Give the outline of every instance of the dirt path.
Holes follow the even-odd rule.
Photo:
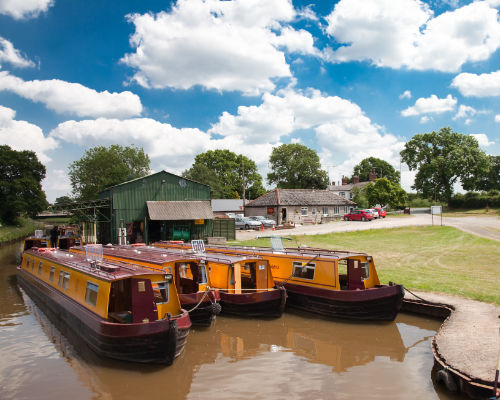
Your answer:
[[[395,217],[376,220],[368,222],[354,221],[337,221],[324,224],[310,225],[298,225],[292,229],[271,231],[271,228],[264,231],[236,231],[236,240],[249,240],[257,237],[274,235],[278,236],[301,235],[310,235],[323,234],[337,232],[347,232],[360,230],[392,228],[414,226],[427,226],[432,225],[432,216],[429,214],[420,213],[405,217]],[[443,225],[455,227],[469,233],[500,242],[500,217],[474,217],[469,217],[451,218],[449,217],[443,218]],[[434,225],[441,225],[441,218],[434,216]]]

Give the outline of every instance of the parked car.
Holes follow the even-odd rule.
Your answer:
[[[374,218],[374,219],[378,219],[380,217],[377,209],[373,208],[365,210],[373,214]]]
[[[385,218],[387,214],[387,212],[382,208],[376,207],[373,209],[377,210],[380,217],[381,218]]]
[[[264,225],[266,227],[271,227],[276,225],[276,221],[269,219],[263,216],[250,216],[249,218],[253,220],[257,221]]]
[[[247,217],[237,216],[235,218],[235,228],[238,229],[243,229],[247,230],[249,229],[253,229],[257,230],[261,228],[262,224],[261,222],[253,220]]]
[[[365,221],[370,221],[374,219],[374,217],[372,213],[367,211],[368,210],[354,210],[349,213],[344,215],[344,220],[347,221],[352,221],[356,220]]]

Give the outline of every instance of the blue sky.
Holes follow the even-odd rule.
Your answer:
[[[253,158],[265,179],[271,149],[279,144],[300,142],[318,151],[323,167],[334,181],[351,174],[353,166],[367,156],[380,157],[400,169],[399,152],[414,134],[428,132],[447,126],[458,132],[474,135],[487,154],[500,155],[500,0],[476,1],[441,0],[350,0],[313,2],[282,0],[220,0],[137,1],[0,0],[0,142],[18,150],[33,149],[47,168],[47,178],[42,182],[49,201],[72,192],[67,175],[68,166],[92,146],[116,144],[142,146],[150,156],[153,172],[163,169],[177,174],[190,167],[196,154],[221,147]],[[402,185],[409,191],[415,174],[402,164]]]

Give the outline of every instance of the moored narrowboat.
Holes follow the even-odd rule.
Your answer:
[[[401,306],[404,295],[404,289],[402,285],[381,285],[378,276],[372,257],[364,253],[308,248],[292,249],[283,247],[279,248],[211,245],[204,250],[210,254],[253,255],[262,257],[269,262],[274,279],[286,288],[288,294],[287,305],[328,317],[335,317],[364,320],[394,320]],[[189,244],[184,244],[165,242],[158,242],[153,245],[163,248],[189,249]]]
[[[191,325],[188,313],[181,309],[172,275],[123,263],[104,261],[98,257],[89,261],[87,256],[49,248],[32,248],[24,252],[21,264],[18,268],[18,280],[27,293],[55,324],[63,324],[86,343],[94,352],[101,356],[120,360],[145,363],[156,363],[170,365],[183,350]]]
[[[202,326],[210,326],[214,318],[220,311],[220,298],[218,290],[212,289],[206,267],[205,262],[195,257],[183,254],[179,252],[168,254],[152,247],[133,245],[124,245],[120,246],[106,245],[103,248],[103,255],[105,259],[127,262],[147,268],[163,271],[173,275],[181,306],[190,313],[190,318],[193,325]],[[84,254],[86,247],[79,246],[70,248],[70,252]]]

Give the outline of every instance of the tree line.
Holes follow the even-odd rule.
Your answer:
[[[417,171],[413,189],[423,197],[442,202],[451,202],[454,185],[459,182],[466,191],[500,191],[500,156],[487,156],[473,136],[457,133],[447,127],[435,132],[414,135],[406,144],[400,154],[402,162],[406,163],[410,170]],[[73,194],[56,199],[57,204],[71,201],[96,199],[99,192],[108,187],[151,173],[149,157],[141,147],[113,145],[108,147],[98,146],[87,150],[82,158],[70,164],[68,173]],[[38,160],[34,152],[13,150],[7,146],[0,146],[0,199],[3,205],[0,215],[0,223],[13,224],[19,214],[35,215],[47,207],[47,201],[40,184],[46,173],[45,167]],[[242,198],[253,199],[265,193],[262,178],[254,161],[246,156],[226,150],[210,150],[196,156],[191,167],[182,173],[183,177],[209,185],[212,190],[212,198]],[[268,185],[279,188],[298,189],[326,189],[329,183],[327,172],[321,168],[320,160],[316,151],[298,143],[275,146],[269,160]],[[406,192],[400,187],[400,174],[389,162],[370,156],[354,167],[352,176],[358,176],[360,181],[368,181],[370,171],[375,171],[377,180],[361,189],[354,189],[355,201],[363,208],[377,203],[400,207],[406,203]]]

